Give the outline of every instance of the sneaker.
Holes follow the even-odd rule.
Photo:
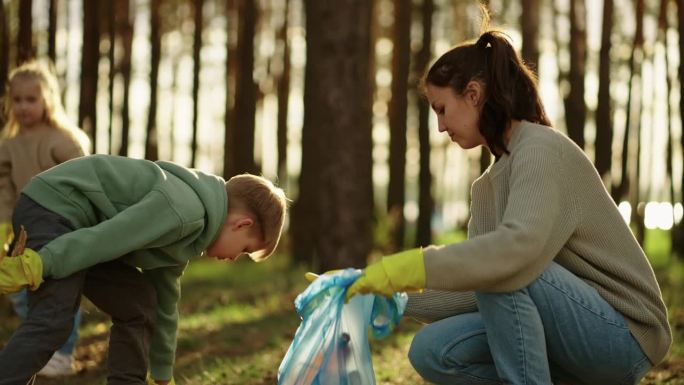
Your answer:
[[[68,355],[60,352],[55,352],[51,358],[48,362],[37,374],[44,377],[56,377],[74,375],[76,372],[74,364],[72,355]]]

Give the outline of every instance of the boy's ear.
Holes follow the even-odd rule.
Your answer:
[[[254,223],[253,219],[247,216],[244,217],[240,218],[239,218],[235,221],[234,226],[237,229],[239,229],[247,227],[251,227]]]

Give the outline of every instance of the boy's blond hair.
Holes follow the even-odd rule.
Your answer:
[[[45,111],[44,121],[48,125],[54,128],[62,130],[73,137],[86,150],[89,148],[90,142],[86,134],[70,121],[66,113],[61,100],[60,89],[58,81],[52,70],[49,66],[36,61],[28,61],[11,71],[9,75],[4,103],[4,111],[7,121],[0,136],[3,140],[15,137],[19,131],[19,124],[12,111],[11,104],[11,92],[13,85],[20,81],[33,80],[38,82],[44,105]]]
[[[287,207],[287,199],[282,189],[277,187],[270,181],[262,177],[250,174],[242,174],[230,178],[226,183],[226,189],[228,196],[230,211],[231,203],[241,205],[253,215],[265,246],[263,249],[250,254],[250,258],[256,261],[262,261],[269,257],[277,247],[284,224]]]

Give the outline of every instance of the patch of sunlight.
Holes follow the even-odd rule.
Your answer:
[[[629,202],[623,201],[619,203],[618,208],[619,211],[622,216],[624,221],[628,224],[630,223],[631,213],[632,208]]]
[[[264,318],[270,314],[281,309],[283,303],[278,296],[270,296],[260,300],[253,304],[239,303],[218,306],[209,312],[181,315],[179,325],[179,329],[183,331],[191,331],[200,329],[205,330],[217,330],[229,324],[243,324]]]

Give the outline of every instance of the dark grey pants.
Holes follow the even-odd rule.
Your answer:
[[[81,293],[112,318],[108,355],[108,385],[121,385],[144,384],[149,362],[148,356],[150,339],[153,331],[156,308],[156,294],[154,288],[138,270],[119,261],[115,260],[93,266],[62,279],[46,278],[38,290],[29,292],[29,311],[27,317],[0,353],[0,385],[25,385],[47,362],[55,351],[65,343],[71,331],[74,315],[79,306]],[[27,248],[38,250],[51,240],[74,230],[69,221],[59,215],[44,208],[26,196],[21,194],[12,219],[15,234],[18,234],[19,226],[23,225],[28,233]]]

